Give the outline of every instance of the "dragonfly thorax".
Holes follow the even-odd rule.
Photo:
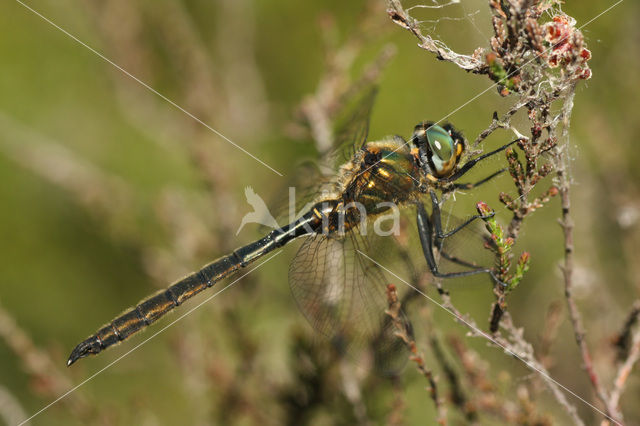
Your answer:
[[[370,142],[366,143],[359,152],[355,155],[340,195],[344,206],[354,204],[368,215],[375,215],[385,212],[394,204],[403,204],[414,200],[418,194],[420,185],[420,170],[416,161],[405,141],[400,138],[394,138],[389,140]]]

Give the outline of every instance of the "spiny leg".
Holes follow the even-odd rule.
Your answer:
[[[479,162],[486,158],[496,154],[504,150],[513,144],[521,140],[520,138],[506,144],[499,148],[495,150],[472,159],[467,162],[458,170],[452,175],[446,178],[441,179],[441,181],[446,182],[453,182],[461,177],[465,174]]]
[[[456,272],[444,273],[440,272],[436,263],[433,251],[434,243],[433,239],[434,235],[434,225],[429,217],[429,215],[421,202],[417,203],[417,223],[418,231],[424,255],[430,270],[433,276],[439,278],[451,278],[464,277],[482,273],[488,273],[494,278],[494,274],[489,268],[478,268],[473,270]]]
[[[480,267],[476,264],[472,262],[468,261],[466,261],[456,256],[454,256],[449,254],[445,251],[440,251],[440,256],[451,262],[458,264],[465,267],[472,268],[478,268]]]
[[[417,224],[424,255],[432,274],[436,277],[443,278],[465,277],[481,273],[488,273],[494,281],[504,285],[495,275],[491,269],[479,267],[468,271],[445,273],[439,272],[432,248],[437,247],[442,257],[455,263],[469,267],[474,267],[470,263],[442,251],[442,246],[444,239],[450,237],[464,228],[477,219],[487,219],[485,215],[474,215],[454,229],[445,233],[442,229],[440,208],[439,201],[434,191],[430,191],[432,206],[432,213],[431,220],[422,203],[417,204]],[[504,150],[521,139],[519,138],[493,151],[470,160],[452,175],[446,178],[440,179],[441,182],[453,182],[461,177],[474,167],[480,161]],[[485,183],[506,170],[502,169],[475,183],[459,184],[454,184],[453,189],[470,189]]]
[[[495,216],[493,212],[488,215],[483,215],[477,214],[470,217],[464,222],[452,230],[445,233],[442,229],[440,204],[434,191],[430,191],[430,193],[432,204],[432,218],[435,240],[435,244],[440,251],[441,247],[442,241],[458,232],[470,224],[477,219],[485,219]]]
[[[503,168],[484,178],[474,183],[453,183],[453,189],[460,189],[467,190],[475,188],[485,183],[504,172],[508,169]]]
[[[432,204],[432,214],[433,230],[436,241],[436,246],[438,246],[440,256],[452,262],[471,268],[478,268],[478,265],[472,263],[451,255],[441,249],[443,240],[455,234],[470,224],[477,219],[484,219],[495,216],[494,211],[489,215],[484,216],[482,215],[474,215],[464,222],[452,230],[445,233],[442,229],[440,203],[436,195],[432,190],[430,193]]]

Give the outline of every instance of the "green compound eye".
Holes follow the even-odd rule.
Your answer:
[[[454,156],[454,141],[447,131],[437,125],[432,125],[427,129],[426,134],[431,151],[433,154],[431,159],[438,173],[446,173],[451,167],[451,161]]]

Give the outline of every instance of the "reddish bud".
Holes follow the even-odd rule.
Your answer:
[[[487,64],[492,65],[493,65],[498,58],[497,54],[493,52],[491,52],[486,55],[486,60]]]
[[[479,202],[476,204],[476,208],[479,213],[484,216],[487,216],[493,213],[493,210],[484,202]]]

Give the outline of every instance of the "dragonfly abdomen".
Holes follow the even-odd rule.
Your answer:
[[[310,211],[294,222],[282,228],[273,231],[261,239],[237,249],[230,254],[214,261],[195,272],[185,277],[163,290],[143,300],[134,307],[129,309],[106,325],[102,327],[94,334],[76,346],[69,357],[67,365],[71,365],[80,358],[99,353],[109,347],[121,342],[142,329],[148,326],[185,301],[264,255],[300,236],[315,232],[319,228],[322,217]]]
[[[240,257],[234,252],[207,265],[200,270],[185,277],[163,290],[143,300],[135,306],[116,318],[108,324],[100,328],[95,334],[79,344],[72,352],[68,361],[69,366],[78,359],[92,354],[96,354],[122,341],[151,324],[185,301],[246,265]]]

